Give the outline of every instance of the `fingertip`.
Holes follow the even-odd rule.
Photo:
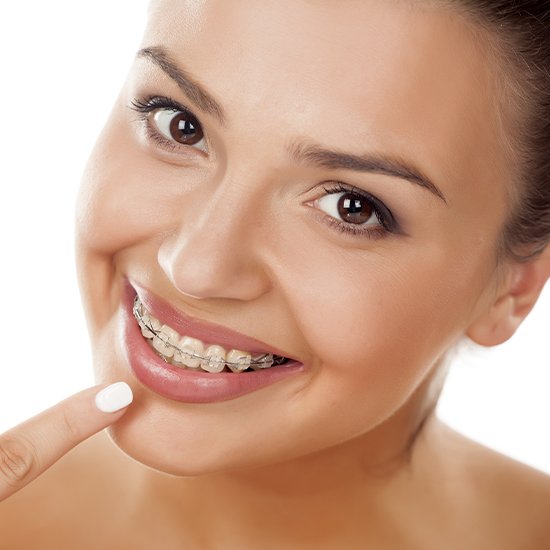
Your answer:
[[[104,388],[96,394],[95,401],[96,407],[101,411],[107,413],[117,412],[131,404],[133,400],[133,393],[131,387],[125,382],[116,382]]]

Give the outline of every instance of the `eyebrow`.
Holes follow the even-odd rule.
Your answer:
[[[447,204],[447,200],[441,190],[424,174],[412,164],[402,159],[379,154],[370,154],[358,155],[346,153],[324,148],[315,144],[300,142],[289,146],[288,151],[291,158],[298,163],[305,163],[322,168],[334,170],[347,170],[385,175],[402,179],[425,188]]]
[[[137,58],[146,58],[150,60],[168,75],[178,86],[197,106],[203,112],[216,118],[221,125],[225,127],[226,121],[226,117],[223,109],[219,103],[213,98],[211,94],[192,77],[189,72],[177,66],[168,54],[165,49],[160,46],[154,46],[140,49],[137,54]]]
[[[317,144],[304,142],[293,142],[288,148],[289,157],[296,163],[304,163],[322,168],[333,170],[348,170],[360,172],[380,174],[403,179],[426,189],[447,204],[447,200],[442,192],[425,174],[412,164],[400,158],[377,154],[356,155],[325,148]],[[191,99],[201,111],[214,117],[222,126],[226,126],[226,117],[223,107],[213,97],[190,73],[177,65],[162,46],[152,46],[138,50],[137,58],[147,58],[155,64],[173,80],[187,97]]]

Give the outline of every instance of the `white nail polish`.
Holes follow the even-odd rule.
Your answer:
[[[133,394],[129,385],[124,382],[116,382],[103,389],[96,395],[95,400],[96,406],[103,412],[110,413],[115,412],[129,405],[133,399]]]

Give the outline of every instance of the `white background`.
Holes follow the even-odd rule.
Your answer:
[[[0,276],[2,299],[0,330],[2,342],[0,389],[0,432],[79,390],[94,384],[87,336],[79,300],[73,264],[73,207],[82,169],[91,148],[105,120],[139,43],[145,14],[146,0],[97,0],[89,2],[35,0],[3,3],[0,18],[1,115],[0,144]],[[439,415],[458,430],[494,448],[550,473],[549,419],[550,415],[550,352],[548,342],[550,334],[550,288],[547,288],[535,310],[511,341],[496,349],[482,350],[459,357],[450,374],[439,408]]]

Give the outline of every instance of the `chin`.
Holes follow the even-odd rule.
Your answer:
[[[158,445],[147,445],[147,439],[138,437],[132,430],[124,426],[116,426],[108,427],[107,433],[115,445],[127,456],[145,466],[157,472],[180,477],[193,477],[213,473],[220,470],[220,464],[213,463],[207,464],[195,457],[194,453],[188,454],[183,452],[177,453],[170,453],[170,455]]]
[[[238,448],[238,442],[227,442],[220,438],[215,445],[203,438],[189,438],[188,443],[184,444],[151,425],[144,425],[144,419],[131,414],[129,410],[121,420],[106,429],[107,433],[112,442],[127,456],[149,468],[161,473],[182,477],[193,477],[217,473],[227,473],[257,467],[265,466],[279,462],[276,458],[272,460],[264,453],[261,457],[248,455]]]

